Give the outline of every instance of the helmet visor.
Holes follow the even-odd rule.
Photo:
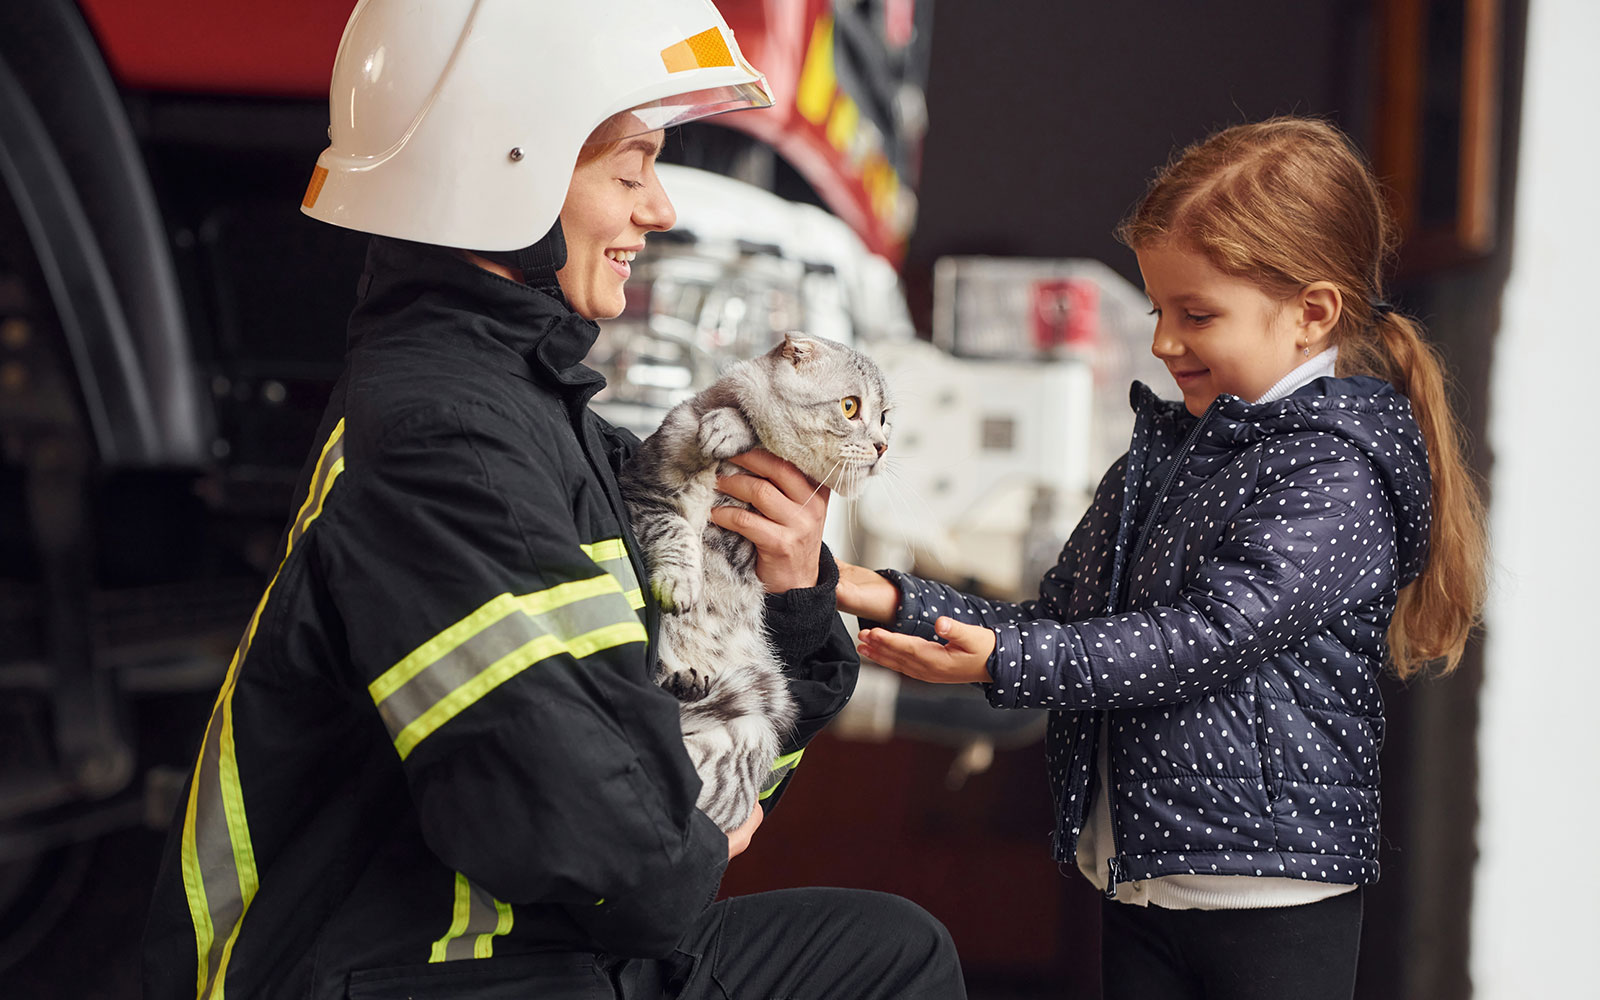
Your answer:
[[[774,101],[763,76],[755,81],[692,91],[649,102],[615,114],[594,131],[584,145],[611,142],[732,111],[770,107]]]

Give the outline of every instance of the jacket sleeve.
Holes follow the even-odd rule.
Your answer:
[[[329,543],[324,567],[362,687],[403,763],[424,837],[439,859],[506,903],[563,903],[600,950],[627,956],[667,954],[715,891],[726,863],[727,839],[695,805],[700,784],[681,742],[677,704],[646,673],[646,633],[630,594],[598,564],[605,556],[577,531],[556,456],[511,421],[479,406],[460,406],[411,417],[388,429],[368,453],[351,454],[356,512]]]
[[[961,622],[996,628],[1036,619],[1066,620],[1075,592],[1093,567],[1085,565],[1086,559],[1104,561],[1108,555],[1104,512],[1114,512],[1120,503],[1126,457],[1113,464],[1103,477],[1090,508],[1080,520],[1060,552],[1055,566],[1040,580],[1038,598],[1019,603],[993,601],[963,593],[948,585],[893,570],[878,570],[879,574],[895,584],[901,596],[894,620],[882,626],[937,642],[933,626],[938,617],[947,616]],[[864,627],[880,623],[863,622]]]
[[[838,713],[851,698],[859,673],[859,659],[855,646],[836,609],[835,592],[839,577],[837,563],[825,545],[820,557],[818,585],[766,596],[766,620],[769,636],[778,653],[799,708],[797,723],[759,796],[765,811],[770,812],[777,804],[792,777],[807,745]]]
[[[1231,682],[1356,605],[1392,599],[1395,569],[1394,517],[1371,463],[1353,452],[1339,459],[1317,462],[1315,479],[1289,477],[1262,487],[1229,524],[1215,550],[1199,564],[1173,603],[1067,624],[1043,620],[1004,623],[995,628],[998,642],[990,661],[989,701],[996,707],[1038,707],[1098,710],[1185,702]]]

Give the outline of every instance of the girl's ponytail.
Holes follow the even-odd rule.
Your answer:
[[[1373,309],[1371,337],[1349,336],[1340,341],[1340,373],[1366,373],[1386,379],[1408,398],[1427,446],[1432,484],[1432,522],[1428,560],[1421,576],[1401,590],[1388,636],[1392,663],[1398,676],[1405,680],[1434,663],[1441,675],[1457,667],[1470,633],[1478,621],[1486,587],[1486,542],[1483,506],[1473,473],[1464,456],[1463,435],[1450,403],[1443,364],[1414,321],[1385,307]]]

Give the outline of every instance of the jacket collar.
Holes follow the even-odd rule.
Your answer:
[[[350,322],[350,347],[400,328],[451,326],[466,336],[489,341],[505,353],[505,367],[520,377],[538,380],[543,376],[570,387],[585,389],[585,397],[605,384],[602,376],[581,363],[598,338],[599,325],[576,314],[560,297],[485,271],[446,248],[377,236],[371,238],[365,270],[358,289],[358,302]]]
[[[1281,400],[1255,404],[1225,393],[1212,404],[1206,441],[1197,443],[1197,450],[1231,449],[1245,446],[1268,437],[1317,430],[1343,438],[1365,454],[1376,468],[1396,513],[1402,585],[1417,575],[1426,556],[1431,515],[1431,480],[1425,443],[1407,398],[1388,383],[1371,376],[1316,377]],[[1143,447],[1141,436],[1149,437],[1152,421],[1163,421],[1181,433],[1190,429],[1199,418],[1190,415],[1182,402],[1162,399],[1141,382],[1135,382],[1129,394],[1137,415],[1133,445]]]

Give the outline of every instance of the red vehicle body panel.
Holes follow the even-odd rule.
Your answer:
[[[245,3],[238,0],[78,0],[118,83],[127,88],[227,95],[326,98],[334,56],[352,5],[324,0],[279,0],[275,3]]]
[[[773,147],[813,186],[825,204],[855,230],[869,248],[899,265],[915,211],[909,183],[888,164],[880,134],[860,117],[858,104],[841,89],[832,70],[831,0],[726,0],[720,5],[748,60],[766,74],[776,99],[773,109],[723,116],[718,123],[740,130]],[[273,4],[242,3],[235,0],[79,0],[119,85],[130,89],[222,95],[325,99],[333,61],[351,6],[327,0],[280,0]]]

